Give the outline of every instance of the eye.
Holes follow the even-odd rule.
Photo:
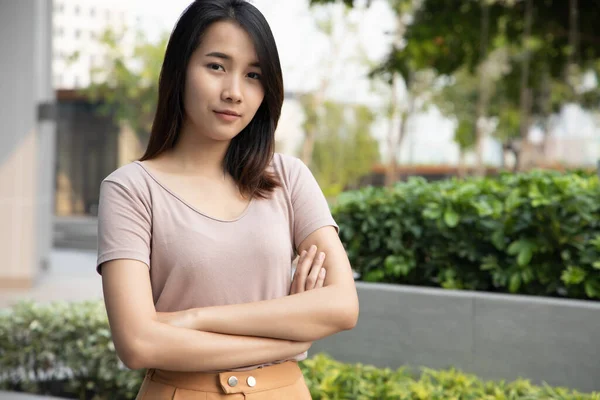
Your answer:
[[[252,79],[260,80],[261,76],[260,74],[254,72],[250,72],[249,74],[248,72],[248,77]]]
[[[207,65],[208,68],[215,71],[222,70],[224,71],[224,67],[222,65],[214,63],[211,63]]]

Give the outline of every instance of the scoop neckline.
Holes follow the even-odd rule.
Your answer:
[[[150,171],[148,167],[144,165],[141,161],[137,160],[133,162],[140,166],[145,173],[149,175],[151,179],[157,183],[160,187],[193,211],[202,216],[215,221],[225,223],[230,223],[239,221],[247,215],[255,201],[254,197],[251,198],[250,201],[242,213],[237,217],[233,219],[223,219],[212,216],[201,211],[199,209],[188,202],[175,192],[165,185],[156,177],[154,173]]]

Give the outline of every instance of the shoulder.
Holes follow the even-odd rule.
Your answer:
[[[275,153],[272,164],[276,173],[279,177],[282,184],[288,192],[293,193],[309,186],[318,186],[318,185],[313,174],[307,165],[300,159],[296,157],[279,153]]]
[[[275,153],[272,161],[272,165],[278,175],[283,179],[287,181],[294,180],[298,175],[298,174],[303,172],[303,170],[307,168],[303,161],[298,158],[294,156],[289,155],[280,153]]]
[[[144,169],[140,162],[132,162],[127,164],[120,167],[105,177],[102,183],[110,182],[118,184],[125,187],[129,189],[133,188],[145,180],[144,174]]]
[[[273,158],[273,164],[279,166],[283,166],[292,167],[297,164],[302,162],[300,159],[294,156],[286,154],[275,152]]]
[[[127,164],[120,167],[107,176],[102,182],[101,185],[103,188],[107,186],[118,186],[133,195],[144,198],[148,197],[150,181],[150,177],[146,172],[142,164],[136,161]]]

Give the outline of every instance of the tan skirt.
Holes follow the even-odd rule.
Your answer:
[[[288,361],[283,363],[241,372],[204,373],[188,372],[176,372],[152,369],[148,370],[138,394],[135,400],[244,400],[311,400],[311,396],[299,367],[295,361]]]

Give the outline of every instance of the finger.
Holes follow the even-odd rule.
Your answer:
[[[315,255],[317,251],[317,247],[314,245],[309,249],[302,262],[303,263],[299,263],[297,269],[296,268],[295,280],[297,280],[296,293],[300,293],[305,290],[306,280],[313,262]]]
[[[319,252],[314,259],[312,264],[311,269],[307,277],[305,286],[305,290],[309,290],[314,289],[320,273],[325,257],[325,253]]]
[[[300,256],[297,261],[296,264],[296,268],[294,272],[294,275],[292,279],[292,282],[290,290],[290,294],[294,294],[297,293],[297,289],[298,279],[296,279],[299,267],[304,260],[305,257],[308,251],[304,250],[300,253]]]
[[[315,285],[315,289],[319,288],[323,288],[325,279],[326,275],[326,270],[325,268],[321,268],[321,269],[318,276],[317,282]]]

